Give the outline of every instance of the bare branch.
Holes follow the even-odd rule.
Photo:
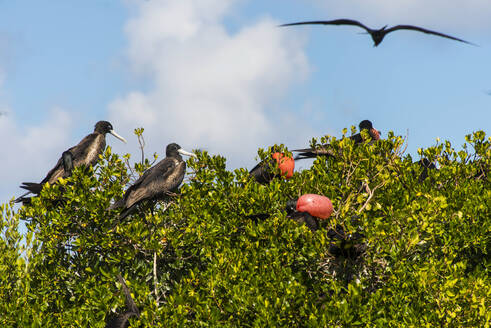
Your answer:
[[[369,196],[363,205],[358,211],[358,214],[360,214],[366,207],[367,206],[374,195],[376,190],[386,184],[383,182],[373,188],[373,190],[371,190],[368,184],[369,183],[364,183],[366,191],[369,193]]]

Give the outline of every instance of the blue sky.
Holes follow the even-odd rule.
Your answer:
[[[436,0],[430,4],[422,0],[405,1],[373,0],[332,1],[308,0],[263,1],[229,0],[146,0],[69,2],[57,0],[48,2],[0,1],[0,182],[0,201],[4,202],[21,193],[18,184],[24,181],[40,181],[65,149],[74,145],[91,132],[97,120],[110,120],[118,133],[130,140],[126,146],[108,134],[107,141],[118,153],[138,153],[137,142],[132,133],[134,128],[144,126],[147,140],[147,154],[161,153],[167,144],[175,141],[186,149],[201,148],[226,156],[230,167],[253,167],[257,148],[283,142],[292,149],[306,146],[310,138],[330,134],[339,136],[342,129],[369,118],[385,137],[390,129],[400,135],[409,134],[407,151],[415,157],[417,148],[434,145],[437,137],[449,140],[456,146],[462,145],[466,134],[483,128],[489,136],[491,117],[491,38],[491,2],[480,0],[467,1],[456,7],[448,7],[446,1]],[[356,27],[321,26],[275,27],[281,23],[335,18],[353,18],[373,27],[400,24],[415,24],[475,42],[478,47],[414,32],[397,32],[389,34],[379,47],[373,47],[371,39]]]

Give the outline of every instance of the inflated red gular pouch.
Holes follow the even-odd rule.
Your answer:
[[[293,175],[295,164],[294,158],[286,156],[282,153],[275,152],[270,156],[277,161],[281,174],[281,176],[287,179],[291,178]]]
[[[371,137],[372,135],[373,140],[379,140],[380,138],[380,132],[377,130],[373,128],[370,131]]]
[[[318,218],[322,219],[326,219],[330,217],[333,211],[333,206],[331,200],[327,197],[321,195],[315,194],[307,194],[300,196],[297,201],[296,210],[300,212],[307,212],[311,215]]]

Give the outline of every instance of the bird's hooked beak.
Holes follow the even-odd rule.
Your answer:
[[[197,156],[193,153],[186,151],[182,149],[178,149],[178,153],[179,153],[183,155],[194,157],[196,158]]]
[[[126,139],[119,135],[113,130],[111,130],[108,132],[120,140],[125,143],[127,143]]]

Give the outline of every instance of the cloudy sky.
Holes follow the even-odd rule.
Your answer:
[[[449,6],[446,0],[390,0],[282,0],[162,0],[122,1],[110,0],[69,2],[60,0],[38,2],[0,0],[0,203],[20,194],[19,183],[25,181],[40,181],[56,162],[62,152],[77,143],[91,131],[98,120],[110,120],[117,132],[130,141],[125,145],[108,134],[107,141],[116,152],[137,154],[137,142],[132,130],[144,126],[148,154],[162,154],[167,143],[176,142],[186,149],[201,148],[227,157],[229,168],[254,166],[257,148],[283,142],[292,149],[306,146],[311,138],[329,134],[339,136],[343,128],[358,124],[362,119],[371,119],[384,137],[390,129],[399,135],[408,135],[408,152],[415,157],[417,148],[434,145],[437,137],[450,140],[456,146],[462,145],[466,134],[481,129],[491,134],[491,4],[488,0],[462,0],[458,6]],[[387,24],[415,24],[459,37],[480,45],[473,46],[411,31],[391,33],[378,48],[374,48],[371,39],[356,27],[321,26],[275,27],[281,23],[351,17],[377,28]]]

